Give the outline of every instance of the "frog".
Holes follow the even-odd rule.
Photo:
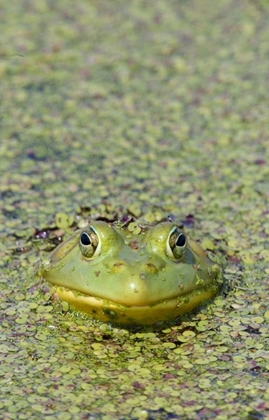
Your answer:
[[[222,273],[221,266],[210,259],[205,251],[199,243],[186,234],[184,228],[170,220],[161,221],[152,225],[143,225],[137,229],[128,229],[128,223],[124,225],[117,222],[110,223],[102,220],[93,220],[84,228],[78,230],[53,250],[49,258],[44,262],[40,273],[44,279],[54,286],[55,295],[76,309],[85,313],[91,317],[107,323],[131,325],[147,325],[160,324],[174,320],[180,316],[188,313],[215,296],[219,292],[222,282]]]

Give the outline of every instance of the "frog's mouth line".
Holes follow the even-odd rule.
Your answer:
[[[220,289],[217,284],[209,285],[202,289],[195,290],[175,298],[160,301],[151,305],[137,306],[123,305],[101,298],[88,295],[65,288],[61,286],[56,287],[56,292],[62,300],[68,302],[71,306],[105,322],[129,324],[152,324],[161,321],[166,321],[191,311],[202,303],[216,295]]]

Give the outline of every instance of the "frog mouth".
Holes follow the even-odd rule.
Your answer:
[[[99,319],[104,322],[119,324],[134,325],[132,324],[147,325],[154,324],[157,322],[165,322],[191,311],[202,303],[215,296],[219,290],[218,284],[212,284],[200,289],[194,290],[188,293],[175,297],[162,300],[153,304],[137,306],[124,305],[105,299],[84,294],[80,292],[74,291],[61,286],[56,287],[56,292],[62,300],[67,302],[73,307],[87,314],[93,318]]]

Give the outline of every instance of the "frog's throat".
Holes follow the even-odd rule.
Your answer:
[[[126,306],[104,299],[88,295],[59,286],[56,288],[56,292],[62,300],[67,302],[72,306],[81,311],[86,313],[92,317],[100,320],[106,322],[131,325],[131,324],[148,325],[163,321],[167,321],[189,312],[202,303],[216,295],[219,290],[219,286],[215,283],[202,289],[195,290],[186,294],[171,299],[163,300],[152,305],[136,306],[126,305]]]

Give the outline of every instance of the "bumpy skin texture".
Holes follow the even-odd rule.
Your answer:
[[[93,255],[85,256],[84,247],[79,243],[86,238],[81,236],[87,229],[78,231],[71,237],[53,251],[49,261],[43,264],[42,275],[47,281],[57,286],[57,292],[62,299],[93,317],[108,322],[127,324],[151,324],[161,321],[166,321],[190,311],[202,302],[212,297],[218,292],[221,282],[221,271],[219,266],[211,261],[199,244],[189,238],[173,222],[162,222],[154,226],[143,229],[140,234],[134,234],[126,228],[119,228],[116,223],[112,225],[99,221],[90,223],[90,229],[96,241]],[[180,235],[177,257],[174,257],[171,246]],[[175,239],[171,238],[174,233]]]

